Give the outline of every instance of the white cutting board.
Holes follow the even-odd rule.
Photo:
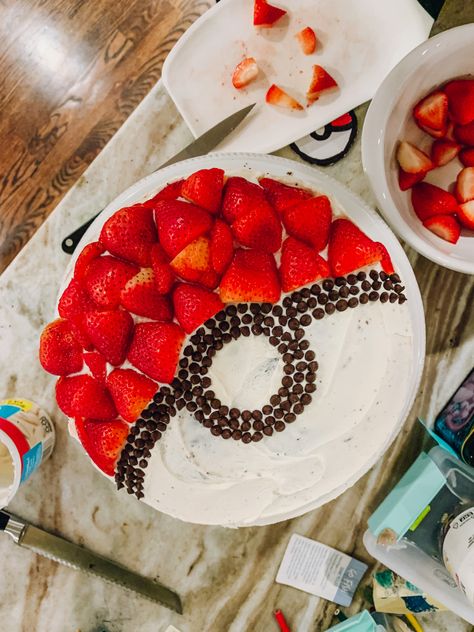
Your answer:
[[[241,126],[218,147],[223,151],[272,152],[304,136],[371,98],[386,75],[406,54],[428,37],[433,21],[427,12],[414,0],[275,0],[275,5],[288,10],[287,14],[270,30],[253,27],[253,0],[221,0],[193,24],[172,49],[163,67],[163,82],[188,126],[196,137],[235,111],[255,101],[257,105]],[[314,63],[322,65],[334,76],[340,86],[339,90],[321,97],[315,104],[300,113],[265,104],[265,94],[271,83],[278,83],[304,105]],[[260,77],[246,88],[236,91],[231,82],[231,75],[236,65],[246,56],[254,56],[260,68]],[[316,32],[319,42],[316,53],[306,56],[301,51],[294,35],[306,26],[311,26]]]

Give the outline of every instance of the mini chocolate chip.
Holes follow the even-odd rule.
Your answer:
[[[288,412],[291,408],[291,402],[288,400],[286,400],[281,403],[280,407],[283,411]]]
[[[351,308],[355,308],[358,304],[359,302],[357,298],[355,297],[351,297],[348,301],[348,306]]]
[[[218,418],[218,425],[222,427],[224,427],[228,426],[228,420],[226,417],[222,416]]]
[[[274,426],[275,430],[278,432],[282,432],[285,428],[285,423],[282,421],[277,421]]]
[[[375,270],[371,270],[369,273],[370,278],[374,280],[374,281],[378,280],[379,276],[379,273]]]
[[[284,421],[287,423],[293,423],[295,420],[296,422],[296,416],[294,413],[288,412],[284,417]]]
[[[299,348],[304,351],[305,351],[309,348],[310,344],[308,340],[301,340],[299,343]],[[296,358],[296,353],[295,356]]]
[[[257,409],[252,411],[252,415],[253,419],[260,420],[262,419],[262,411]]]
[[[260,307],[261,307],[261,312],[265,313],[263,314],[268,314],[271,312],[272,308],[272,304],[267,302],[266,303],[262,303]]]
[[[399,297],[399,304],[403,304],[407,299],[405,295],[404,294],[400,294]]]
[[[242,436],[241,438],[243,443],[247,444],[251,442],[252,441],[252,437],[250,433],[249,432],[245,432]]]
[[[241,334],[245,337],[248,337],[250,334],[250,328],[247,326],[242,326],[240,330]]]
[[[382,286],[382,283],[379,281],[374,281],[372,284],[372,288],[375,290],[379,290]]]
[[[342,286],[346,285],[347,281],[345,277],[341,276],[335,278],[335,284],[338,286]]]
[[[389,299],[389,295],[388,292],[382,292],[380,296],[380,300],[382,303],[386,303]]]
[[[361,304],[367,304],[369,300],[369,298],[367,294],[366,293],[362,293],[360,296],[359,300]]]
[[[289,323],[288,321],[288,326],[290,329],[291,330],[297,330],[299,327],[299,321],[295,318],[290,318]]]
[[[320,294],[321,290],[320,286],[317,284],[315,284],[311,286],[310,290],[311,294],[315,295],[316,296]]]
[[[313,311],[313,317],[317,320],[321,320],[324,316],[324,311],[320,308],[318,308]]]
[[[273,433],[273,428],[270,426],[265,426],[263,430],[263,433],[267,436],[271,436]]]
[[[393,283],[388,279],[384,281],[383,286],[385,290],[389,291],[393,289]]]
[[[223,311],[218,312],[214,317],[217,321],[223,321],[226,319],[226,315],[225,311],[221,310]]]
[[[299,313],[303,313],[307,311],[308,310],[308,306],[307,302],[303,301],[300,301],[297,305],[297,310]]]
[[[390,275],[390,280],[394,283],[400,283],[400,279],[399,275],[395,273]]]
[[[184,399],[182,398],[181,398],[176,401],[176,406],[178,411],[182,410],[185,407],[186,403]]]
[[[288,376],[292,374],[294,371],[294,366],[290,364],[286,364],[283,368],[284,373]]]
[[[318,303],[321,305],[326,305],[328,301],[328,296],[325,294],[320,294],[318,297]]]
[[[365,280],[367,276],[365,272],[364,271],[360,271],[359,273],[358,271],[357,278],[360,282],[361,281]]]
[[[221,427],[217,425],[213,425],[211,429],[211,433],[215,436],[218,436],[222,434],[222,429]]]
[[[341,299],[337,301],[336,305],[336,309],[341,312],[346,310],[348,306],[348,304],[346,300],[345,299]]]
[[[315,297],[310,297],[309,299],[308,297],[307,304],[309,309],[313,309],[316,307],[317,303],[317,301]]]
[[[274,323],[275,322],[273,317],[269,316],[268,316],[264,318],[263,324],[268,327],[273,327]]]
[[[306,381],[312,383],[310,382],[314,382],[316,379],[316,374],[314,373],[309,373],[306,377]]]
[[[253,424],[253,428],[258,431],[260,431],[264,428],[264,424],[263,421],[259,420],[255,420]]]
[[[329,292],[330,291],[334,288],[334,283],[331,279],[327,279],[323,281],[323,289]]]
[[[297,415],[301,414],[304,410],[304,406],[300,403],[297,403],[293,408],[293,412]]]
[[[304,381],[304,374],[300,372],[296,372],[293,377],[295,382],[298,383],[300,383]]]
[[[261,314],[259,314],[254,316],[254,323],[261,325],[263,324],[264,316]]]
[[[299,371],[304,371],[307,367],[307,366],[306,362],[303,362],[301,361],[296,364],[296,370]]]
[[[316,361],[311,361],[308,365],[308,371],[312,373],[316,372],[318,370],[319,366],[318,362]]]
[[[336,309],[333,303],[327,303],[325,307],[325,310],[326,314],[330,315],[334,313],[336,310]]]
[[[145,459],[141,459],[139,463],[140,468],[143,469],[147,468],[148,464],[148,463]]]
[[[287,397],[289,393],[288,388],[282,387],[281,386],[278,390],[278,395],[283,398],[283,397]],[[282,378],[285,379],[287,378]]]
[[[299,401],[298,395],[295,393],[293,392],[289,394],[288,399],[292,405]]]
[[[288,342],[292,340],[292,334],[289,332],[284,332],[282,336],[281,337],[282,341]]]
[[[187,403],[186,407],[188,411],[193,412],[197,409],[197,405],[196,402],[192,401],[191,401]]]
[[[237,306],[237,311],[241,314],[245,314],[248,310],[248,304],[244,303],[239,303]]]
[[[314,392],[316,389],[316,385],[314,384],[309,383],[305,385],[305,392],[310,393]]]
[[[312,350],[308,350],[305,354],[305,360],[310,361],[314,360],[316,356],[315,357],[315,352]]]
[[[238,418],[240,415],[240,410],[237,408],[231,408],[229,412],[230,417],[233,418]]]
[[[180,367],[185,368],[188,366],[188,358],[184,357],[180,359],[179,364]]]
[[[303,287],[300,291],[303,298],[308,298],[310,295],[310,289],[306,287],[304,289]]]
[[[361,284],[361,287],[363,291],[369,291],[371,288],[371,284],[368,280],[364,280]]]
[[[166,431],[167,426],[166,425],[164,422],[158,422],[157,425],[157,429],[162,432]]]
[[[272,412],[273,409],[272,406],[267,404],[262,407],[262,410],[263,414],[268,415]]]
[[[311,403],[312,399],[311,395],[307,393],[306,393],[301,396],[301,403],[306,406],[307,405]]]
[[[272,425],[275,423],[275,419],[274,416],[270,415],[271,416],[267,416],[264,420],[264,423],[268,425]]]
[[[347,277],[347,281],[350,285],[354,285],[357,281],[357,279],[356,275],[352,274],[349,274]]]
[[[300,321],[301,325],[306,326],[310,325],[312,320],[310,315],[308,314],[304,314],[300,319]]]
[[[209,377],[205,377],[201,379],[201,384],[203,388],[208,388],[211,384],[212,382],[210,378]]]
[[[339,296],[339,294],[338,290],[331,290],[328,295],[329,300],[334,302],[338,300]]]
[[[282,419],[284,415],[284,411],[280,408],[278,408],[274,410],[274,414],[272,415],[276,418],[274,419]]]
[[[230,428],[234,430],[239,428],[240,427],[240,423],[238,419],[232,418],[229,420],[229,424]]]
[[[250,306],[250,312],[255,315],[259,313],[260,311],[260,305],[257,303],[251,303]]]
[[[248,410],[243,410],[241,414],[242,419],[245,421],[250,421],[250,420],[252,417],[252,415],[250,411]]]
[[[277,317],[282,315],[283,314],[283,310],[281,306],[279,305],[274,305],[272,309],[272,311],[273,315]]]
[[[242,432],[238,429],[235,429],[232,433],[232,439],[236,440],[240,440],[242,436]]]
[[[194,416],[197,421],[202,422],[204,419],[204,414],[202,410],[197,410]]]
[[[231,438],[232,434],[232,432],[229,428],[225,428],[222,432],[221,436],[222,438],[227,440],[227,439]]]
[[[253,326],[252,324],[251,330],[254,335],[259,335],[262,333],[262,329],[260,325],[256,324],[254,324]]]
[[[212,428],[213,426],[213,424],[212,420],[208,419],[205,419],[203,422],[203,426],[207,428]]]
[[[359,294],[360,289],[356,286],[351,286],[349,289],[349,293],[352,295],[356,295]]]
[[[293,303],[297,303],[301,300],[302,296],[302,294],[298,291],[296,291],[291,294],[291,299]]]
[[[249,314],[245,314],[242,318],[242,323],[247,325],[251,323],[253,320],[252,316]]]
[[[261,440],[263,437],[262,433],[257,431],[253,434],[252,439],[253,442],[257,442]]]
[[[369,294],[369,300],[372,301],[376,301],[378,300],[379,296],[378,292],[372,291]]]

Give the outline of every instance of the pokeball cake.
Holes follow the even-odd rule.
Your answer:
[[[336,199],[310,184],[248,168],[244,173],[212,166],[162,184],[146,197],[99,217],[88,232],[84,246],[70,268],[57,306],[58,318],[44,328],[40,343],[40,360],[44,369],[57,376],[56,403],[68,418],[71,434],[77,438],[94,464],[121,489],[161,511],[190,522],[236,526],[274,522],[301,513],[328,500],[362,475],[392,440],[394,427],[402,422],[413,380],[413,330],[409,307],[411,298],[386,246],[363,231]]]

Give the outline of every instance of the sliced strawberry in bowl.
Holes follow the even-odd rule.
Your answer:
[[[319,99],[320,95],[324,92],[331,90],[337,89],[338,85],[335,79],[320,65],[313,65],[313,74],[311,82],[306,94],[308,105],[310,105]]]
[[[90,297],[85,288],[73,277],[61,296],[58,303],[58,312],[61,317],[66,318],[71,318],[86,311],[96,309],[97,305]]]
[[[39,359],[42,366],[49,373],[62,376],[77,372],[81,370],[83,365],[82,350],[81,346],[74,335],[69,322],[63,319],[56,319],[45,327],[40,336]]]
[[[424,226],[439,237],[444,240],[454,244],[458,241],[460,235],[461,227],[459,223],[453,215],[437,215],[427,218],[423,223]]]
[[[240,248],[235,251],[233,259],[223,277],[219,288],[221,300],[225,303],[234,302],[265,302],[274,303],[279,300],[281,292],[276,263],[272,254],[250,249],[246,250]]]
[[[190,243],[210,230],[212,223],[211,215],[202,208],[193,204],[178,200],[164,201],[162,200],[155,205],[155,218],[158,229],[159,241],[163,249],[168,256],[173,258]]]
[[[94,419],[107,420],[113,419],[117,414],[115,406],[108,390],[90,375],[83,374],[72,376],[59,378],[56,384],[56,399],[59,407],[67,417],[93,417]]]
[[[397,149],[396,157],[401,169],[407,173],[414,174],[425,174],[435,166],[427,154],[422,151],[408,141],[401,141]]]
[[[84,282],[90,263],[105,251],[105,247],[99,242],[92,242],[85,246],[77,258],[74,269],[74,278],[79,282]]]
[[[282,229],[280,221],[273,209],[267,201],[264,200],[245,213],[241,213],[231,226],[235,240],[241,244],[248,247],[271,253],[275,252],[280,249],[282,234]]]
[[[92,375],[96,380],[102,384],[106,384],[105,383],[107,372],[106,359],[101,353],[97,352],[88,352],[83,354],[83,358],[85,363],[89,369]]]
[[[134,335],[128,351],[127,358],[132,365],[151,378],[160,382],[171,383],[174,377],[185,333],[181,327],[174,323],[145,322],[135,325]]]
[[[447,126],[439,130],[434,129],[423,125],[418,122],[418,126],[424,131],[431,136],[436,139],[445,138],[452,140],[454,139],[453,133],[454,129],[452,125],[448,122]]]
[[[114,476],[115,467],[126,441],[129,431],[128,425],[124,422],[119,420],[109,421],[100,421],[93,419],[87,419],[79,418],[75,420],[75,426],[78,437],[83,447],[95,465],[103,472],[110,477]]]
[[[302,50],[305,55],[309,55],[315,52],[317,43],[317,39],[314,30],[310,27],[305,27],[295,35],[297,39]]]
[[[225,271],[231,260],[233,255],[233,238],[231,229],[226,222],[220,219],[217,219],[212,228],[210,236],[210,247],[211,263],[212,267],[216,273],[221,274]]]
[[[213,168],[209,169],[202,169],[190,175],[183,183],[181,189],[181,196],[197,206],[201,207],[214,214],[218,212],[220,206],[224,181],[224,171],[219,168]]]
[[[439,139],[433,142],[431,149],[431,159],[436,167],[444,166],[456,157],[459,153],[461,149],[461,145],[451,140]]]
[[[474,121],[465,125],[454,125],[454,136],[457,141],[462,144],[470,147],[474,147]]]
[[[152,209],[140,204],[120,209],[105,222],[101,231],[99,241],[110,253],[129,262],[142,266],[150,266],[150,248],[157,240],[157,236]]]
[[[95,349],[101,353],[109,363],[115,366],[122,364],[125,359],[132,335],[134,325],[133,320],[129,313],[123,310],[109,310],[107,311],[98,311],[88,312],[85,316],[84,326],[85,330]]]
[[[318,280],[330,276],[329,264],[309,246],[293,237],[288,237],[283,243],[281,252],[280,273],[282,288],[283,292],[290,292],[298,288]]]
[[[107,386],[111,395],[119,415],[126,421],[131,423],[135,422],[142,412],[150,402],[159,389],[158,384],[140,373],[132,369],[114,369],[107,378]]]
[[[246,86],[254,80],[255,80],[259,72],[256,60],[252,57],[247,57],[236,66],[232,75],[232,84],[236,89],[240,89]]]
[[[399,186],[402,191],[408,190],[410,188],[415,184],[423,180],[427,172],[422,171],[417,174],[408,173],[404,171],[401,167],[399,167],[398,176],[398,180]]]
[[[455,194],[458,200],[462,203],[470,201],[474,199],[474,167],[466,167],[460,171],[457,177],[456,185],[455,190]]]
[[[170,262],[170,266],[176,275],[187,281],[199,282],[202,276],[212,270],[210,242],[209,237],[201,236],[189,244]]]
[[[172,320],[172,312],[170,303],[168,297],[159,293],[156,286],[155,274],[152,268],[142,268],[139,272],[126,283],[121,293],[121,304],[125,309],[134,314],[155,320],[164,321]]]
[[[373,241],[358,228],[354,223],[344,218],[340,218],[333,221],[331,225],[330,232],[328,250],[328,261],[333,276],[341,276],[363,267],[382,261],[384,255],[378,243]]]
[[[443,90],[447,96],[449,103],[449,111],[454,121],[462,125],[468,124],[474,120],[474,79],[462,79],[460,80],[454,80],[449,82],[444,86]]]
[[[227,179],[224,189],[222,205],[222,214],[225,220],[231,225],[241,213],[244,213],[252,209],[254,205],[259,203],[266,198],[262,187],[239,176],[232,176]]]
[[[332,216],[332,212],[331,205],[327,196],[317,196],[298,203],[285,209],[282,216],[284,226],[288,234],[299,239],[308,244],[317,251],[322,250],[327,244]]]
[[[89,265],[85,280],[85,285],[88,291],[89,295],[98,306],[108,309],[113,309],[119,306],[121,292],[127,281],[138,273],[139,269],[137,266],[127,263],[109,255],[105,255],[93,260]]]
[[[287,12],[282,9],[269,4],[266,0],[254,0],[254,6],[253,25],[261,27],[272,27],[274,23],[283,17]]]
[[[460,204],[458,213],[457,214],[458,219],[462,226],[470,230],[474,230],[474,200],[473,200]]]
[[[450,193],[432,184],[423,182],[415,185],[412,190],[411,199],[414,211],[422,222],[429,218],[436,215],[455,214],[459,208],[455,197]]]
[[[474,147],[472,148],[466,148],[462,149],[459,153],[459,158],[462,163],[465,167],[474,167]]]
[[[151,254],[151,263],[154,274],[154,279],[156,288],[159,294],[166,294],[170,291],[175,279],[175,275],[168,262],[167,257],[159,243],[152,245]]]
[[[268,104],[292,110],[303,110],[304,108],[298,101],[279,86],[273,83],[268,90],[265,99]]]
[[[259,183],[264,190],[267,198],[277,212],[277,213],[281,215],[285,209],[290,207],[302,201],[313,197],[313,193],[311,191],[295,186],[287,185],[277,180],[267,177],[259,178]]]
[[[173,296],[173,301],[176,317],[179,323],[186,333],[191,333],[207,320],[225,307],[217,294],[203,288],[183,283],[178,285],[174,291]]]
[[[448,98],[443,91],[437,90],[424,97],[413,109],[413,116],[418,124],[433,130],[442,130],[446,125],[448,113]]]

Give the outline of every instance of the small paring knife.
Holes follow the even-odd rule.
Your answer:
[[[116,563],[62,538],[49,533],[30,524],[25,521],[2,510],[0,514],[0,531],[4,531],[13,539],[15,543],[45,557],[67,566],[101,578],[134,592],[147,599],[159,603],[168,608],[182,614],[182,605],[179,595],[155,581],[137,574]]]
[[[225,118],[195,140],[159,167],[154,169],[152,173],[170,165],[187,159],[205,155],[213,149],[232,132],[233,132],[253,108],[256,104],[251,104]],[[62,250],[67,254],[72,254],[88,228],[99,214],[99,212],[66,237],[62,242]]]

